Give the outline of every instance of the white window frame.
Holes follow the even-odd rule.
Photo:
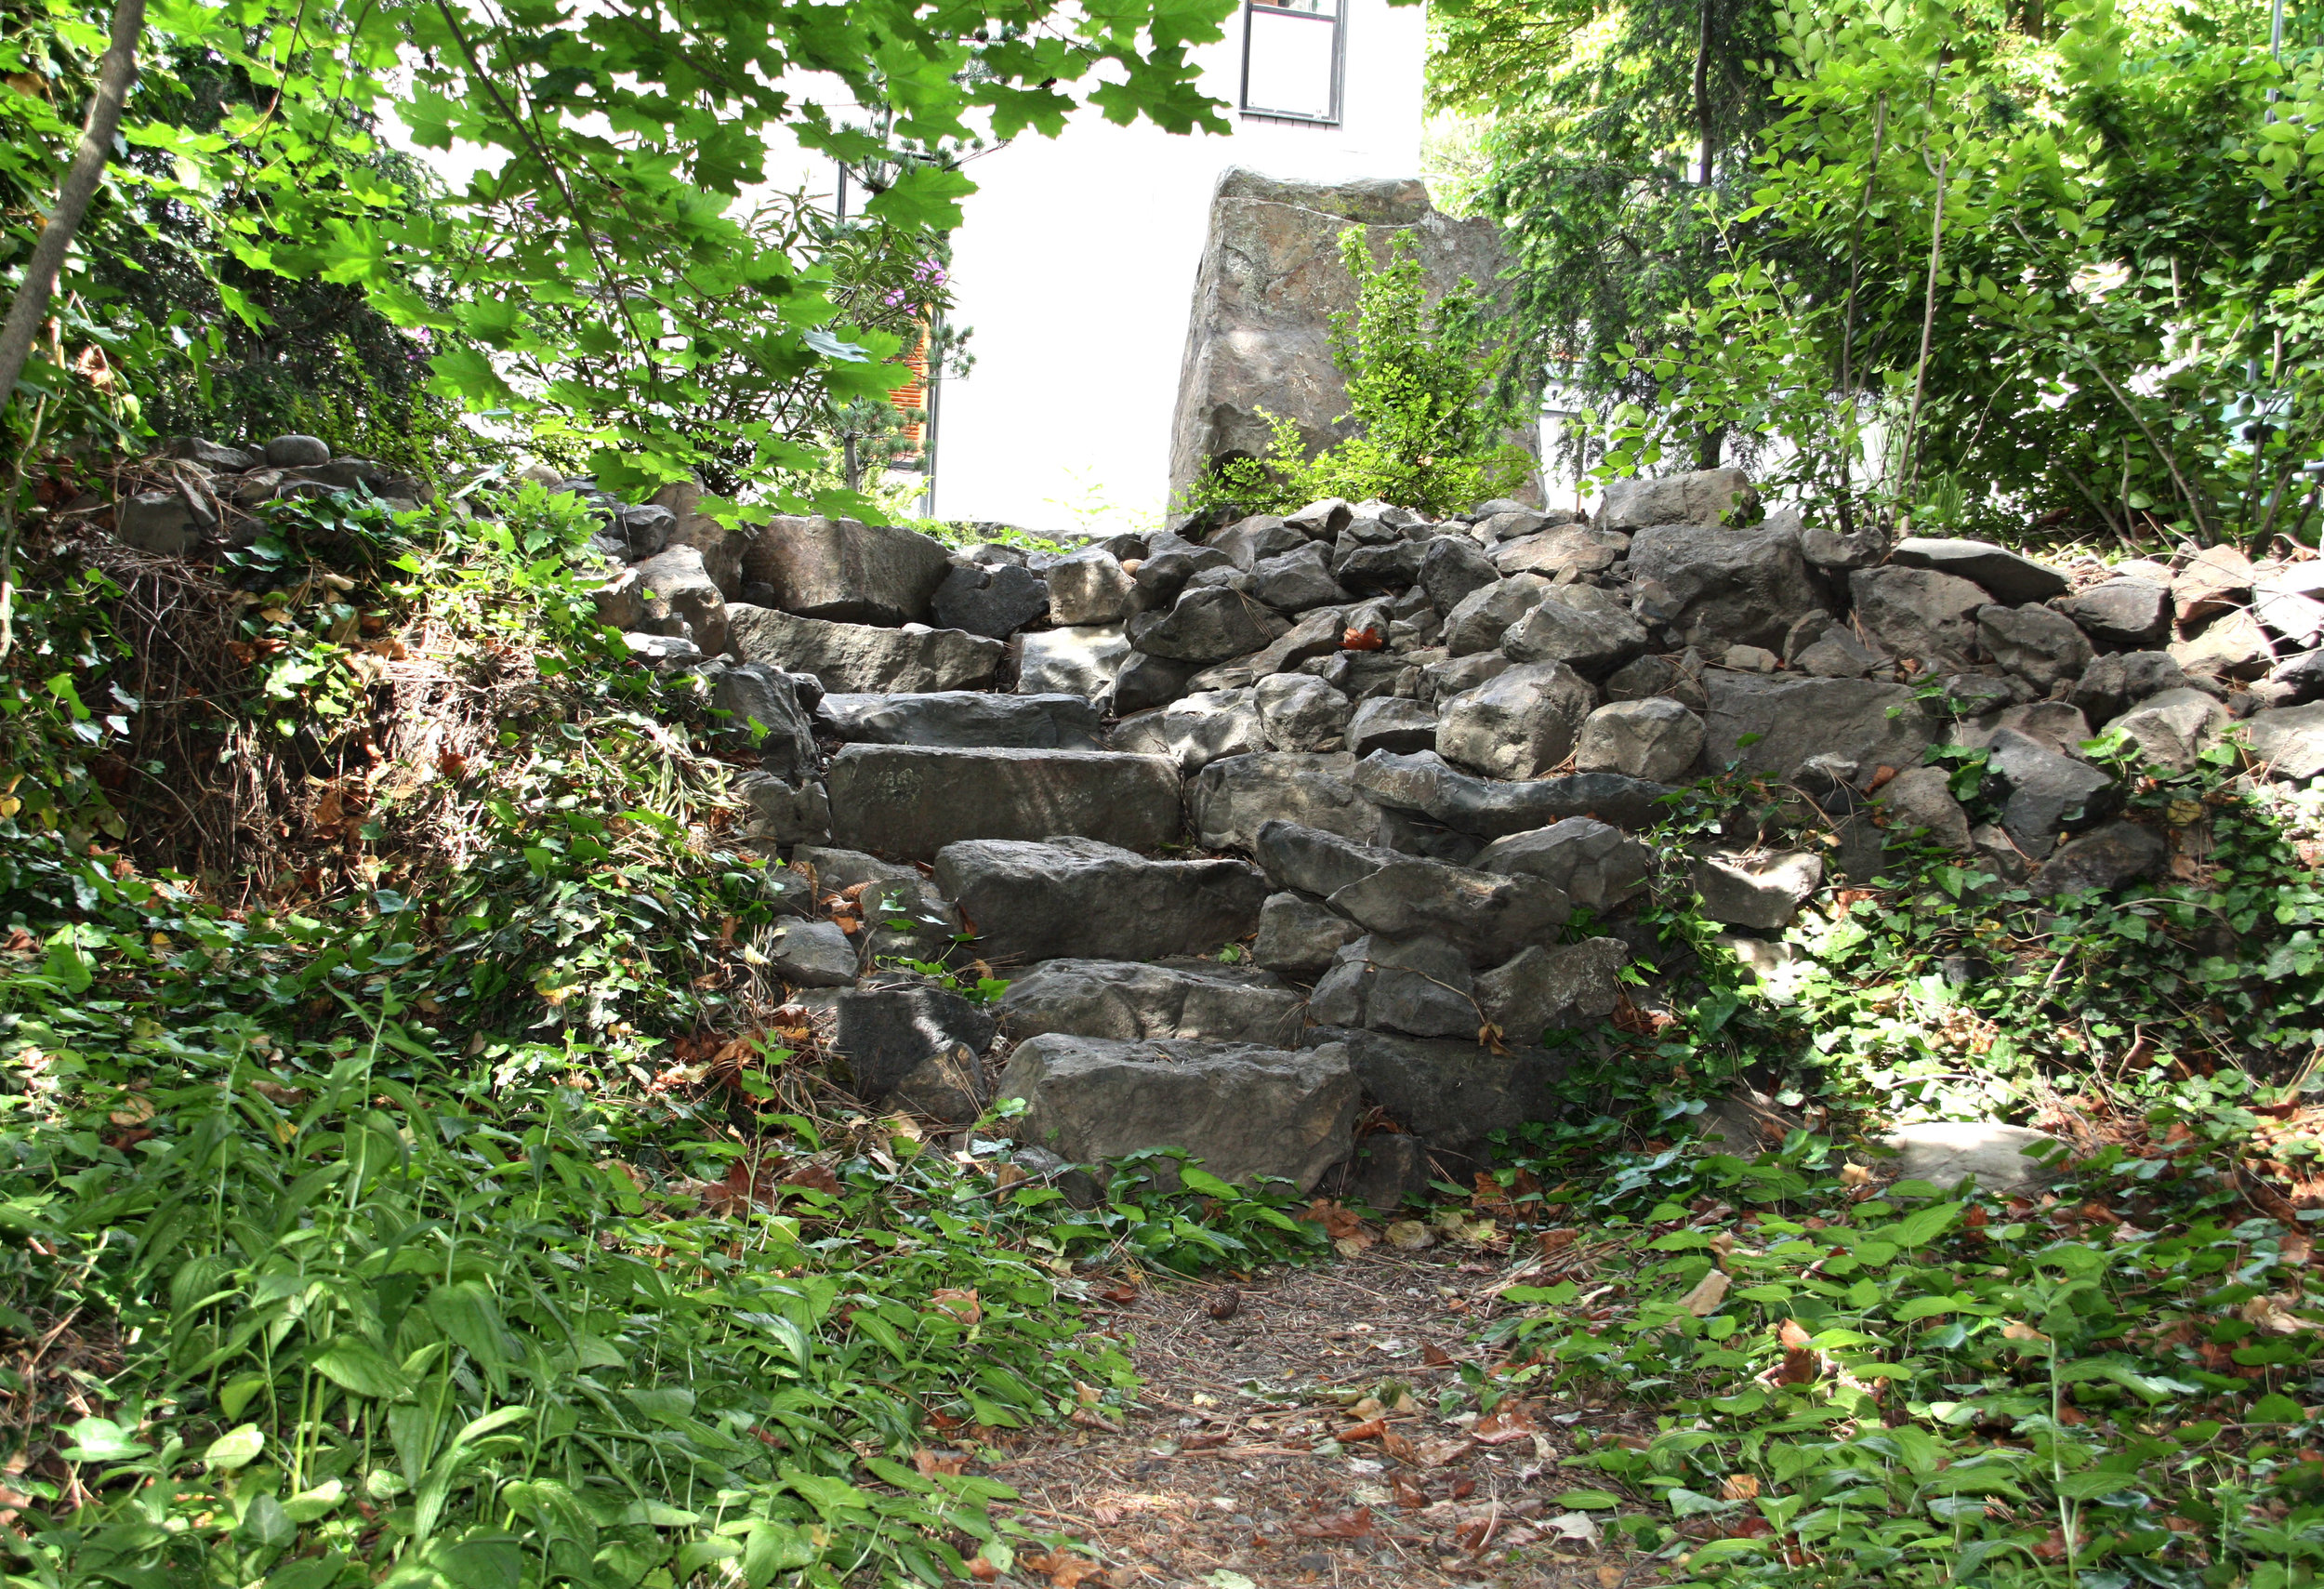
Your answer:
[[[1331,0],[1332,9],[1327,13],[1300,10],[1285,6],[1264,4],[1266,0],[1243,0],[1244,29],[1239,110],[1248,118],[1320,126],[1340,126],[1343,117],[1346,10],[1351,0]],[[1253,13],[1261,10],[1278,19],[1298,19],[1303,25],[1328,26],[1332,31],[1330,99],[1328,114],[1277,109],[1253,103],[1250,91]]]

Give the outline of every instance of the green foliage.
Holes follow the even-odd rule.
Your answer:
[[[1362,227],[1350,227],[1340,236],[1340,257],[1357,288],[1356,308],[1331,315],[1331,351],[1346,380],[1354,434],[1306,458],[1296,421],[1271,415],[1273,439],[1263,457],[1226,459],[1185,494],[1184,508],[1248,513],[1287,510],[1326,497],[1383,500],[1435,513],[1460,510],[1519,487],[1532,470],[1532,459],[1505,439],[1515,410],[1491,394],[1509,351],[1494,341],[1486,305],[1472,283],[1463,281],[1433,307],[1426,302],[1426,274],[1405,232],[1392,234],[1385,265],[1374,263]]]
[[[1757,191],[1721,222],[1720,273],[1660,330],[1610,354],[1628,378],[1653,386],[1604,416],[1611,473],[1644,469],[1710,428],[1784,444],[1790,458],[1777,481],[1840,512],[1979,533],[2008,533],[2030,515],[2097,526],[2131,541],[2165,530],[2261,547],[2274,535],[2304,536],[2316,510],[2300,470],[2324,442],[2324,391],[2311,357],[2317,299],[2312,187],[2324,164],[2304,147],[2321,68],[2300,13],[2281,64],[2270,59],[2260,12],[2204,9],[2132,24],[2106,0],[2060,6],[2025,33],[2007,31],[1979,5],[1927,0],[1900,11],[1862,5],[1795,7],[1782,16],[1775,87],[1788,113],[1764,135]]]
[[[1538,1196],[1530,1221],[1580,1230],[1586,1265],[1577,1277],[1506,1289],[1520,1311],[1492,1331],[1512,1354],[1499,1384],[1598,1400],[1640,1399],[1667,1410],[1648,1439],[1578,1439],[1573,1477],[1638,1509],[1616,1522],[1636,1543],[1677,1554],[1689,1580],[1778,1584],[1987,1582],[2012,1585],[2291,1583],[2324,1555],[2324,1468],[2313,1460],[2316,1318],[2324,1301],[2308,1295],[2305,1237],[2243,1212],[2226,1157],[2247,1148],[2256,1121],[2242,1087],[2195,1081],[2158,1100],[2134,1135],[2087,1159],[2042,1205],[1907,1181],[1878,1190],[1831,1145],[1802,1133],[1757,1160],[1674,1150],[1606,1156],[1604,1126],[1538,1138],[1530,1166],[1546,1184],[1587,1167],[1592,1177]]]

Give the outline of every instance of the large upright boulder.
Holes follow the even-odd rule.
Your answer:
[[[1170,488],[1173,498],[1223,457],[1257,457],[1266,448],[1270,426],[1259,408],[1294,419],[1310,452],[1348,436],[1346,382],[1330,356],[1328,315],[1354,307],[1354,287],[1339,256],[1339,236],[1351,223],[1363,225],[1374,258],[1385,259],[1393,235],[1409,233],[1433,299],[1465,277],[1495,292],[1505,261],[1490,220],[1448,218],[1432,205],[1419,179],[1367,179],[1327,184],[1279,180],[1236,166],[1221,175],[1195,284],[1171,439]]]

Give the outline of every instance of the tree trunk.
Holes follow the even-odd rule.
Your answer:
[[[46,219],[5,322],[0,324],[0,413],[6,412],[39,327],[46,315],[67,252],[99,185],[123,118],[126,97],[137,76],[137,48],[147,0],[117,0],[109,47],[101,61],[98,86],[75,157],[60,184],[55,207]]]

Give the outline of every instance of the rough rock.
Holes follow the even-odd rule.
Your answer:
[[[1599,678],[1647,649],[1649,634],[1632,618],[1626,603],[1611,593],[1590,586],[1563,586],[1547,589],[1525,616],[1512,625],[1501,637],[1500,649],[1516,662],[1565,664],[1587,678]]]
[[[1873,801],[1884,814],[1889,835],[1898,839],[1918,835],[1927,841],[1966,855],[1973,851],[1966,811],[1951,792],[1948,774],[1943,767],[1923,766],[1906,769],[1879,791]]]
[[[1260,679],[1251,695],[1263,727],[1264,746],[1248,747],[1294,752],[1321,752],[1340,750],[1354,706],[1345,694],[1306,674],[1274,674]]]
[[[1672,699],[1652,697],[1643,700],[1617,702],[1596,708],[1584,722],[1576,746],[1575,767],[1582,773],[1605,772],[1661,782],[1678,779],[1697,763],[1704,746],[1705,729],[1701,719]]]
[[[263,452],[265,463],[274,468],[301,468],[329,464],[332,456],[328,444],[314,436],[298,433],[286,433],[274,437],[264,444]]]
[[[2067,698],[2093,724],[2108,723],[2135,703],[2163,692],[2189,687],[2193,682],[2173,658],[2162,652],[2137,652],[2100,656],[2090,665]]]
[[[1461,600],[1478,589],[1498,583],[1500,577],[1494,562],[1472,540],[1442,536],[1428,541],[1419,563],[1418,582],[1437,612],[1449,614]]]
[[[878,1105],[891,1097],[945,1119],[960,1119],[959,1103],[967,1101],[966,1118],[972,1119],[985,1081],[979,1057],[990,1046],[997,1028],[992,1014],[955,991],[917,979],[884,979],[882,985],[842,992],[838,1000],[834,1049],[848,1061],[851,1092],[866,1103]],[[940,1062],[923,1078],[915,1075],[932,1061]]]
[[[1266,749],[1266,735],[1261,713],[1249,689],[1197,693],[1167,707],[1121,720],[1111,735],[1112,748],[1141,754],[1167,756],[1188,776],[1220,758],[1253,753]]]
[[[2082,743],[2092,737],[2089,721],[2071,702],[2052,700],[2024,703],[1974,718],[1958,720],[1948,732],[1949,742],[1971,748],[1989,748],[1997,732],[2004,727],[2027,735],[2063,755],[2080,760]]]
[[[2278,571],[2255,581],[2251,612],[2265,629],[2295,647],[2314,647],[2324,639],[2324,602],[2317,599],[2324,590],[2324,562],[2312,561]]]
[[[1386,545],[1350,545],[1344,536],[1340,544],[1345,550],[1332,561],[1333,575],[1349,592],[1367,595],[1391,592],[1415,584],[1425,550],[1421,544],[1401,540]]]
[[[1002,748],[968,748],[857,744],[846,746],[833,758],[827,775],[838,842],[883,854],[925,860],[957,841],[974,839],[1030,840],[1068,834],[1147,850],[1176,840],[1181,829],[1179,770],[1163,757],[1104,752]]]
[[[675,546],[633,567],[640,588],[641,627],[661,628],[671,633],[681,624],[685,634],[711,656],[727,649],[733,617],[719,587],[706,569],[699,550],[686,546]],[[744,660],[765,660],[790,667],[783,658],[746,655]]]
[[[2172,616],[2172,602],[2167,586],[2145,580],[2112,578],[2054,601],[2055,608],[2098,643],[2125,647],[2138,647],[2159,642],[2169,632]]]
[[[970,690],[930,693],[825,695],[815,712],[819,724],[843,742],[956,748],[1102,749],[1103,721],[1093,703],[1074,694],[1004,695]]]
[[[937,626],[1003,640],[1025,625],[1040,620],[1049,613],[1049,590],[1042,579],[1023,568],[1010,564],[987,565],[957,562],[931,600],[930,606]]]
[[[1566,894],[1573,904],[1602,913],[1614,909],[1642,893],[1652,871],[1652,856],[1646,846],[1610,825],[1587,816],[1573,816],[1538,829],[1509,835],[1487,845],[1472,861],[1475,869],[1541,878]]]
[[[1321,606],[1345,603],[1348,595],[1331,573],[1328,560],[1322,547],[1309,542],[1292,551],[1259,561],[1251,571],[1250,594],[1265,604],[1283,613],[1303,613]]]
[[[2244,721],[2243,730],[2251,757],[2267,765],[2274,777],[2303,782],[2324,772],[2324,704],[2312,704],[2257,711]]]
[[[1374,841],[1380,832],[1380,812],[1359,792],[1352,778],[1355,760],[1343,752],[1326,754],[1269,753],[1228,757],[1210,762],[1186,787],[1187,815],[1199,845],[1208,850],[1251,849],[1259,828],[1269,820],[1280,818],[1364,842]]]
[[[1418,857],[1401,855],[1328,894],[1328,906],[1377,934],[1397,937],[1426,935],[1440,938],[1464,952],[1473,964],[1492,964],[1549,935],[1570,916],[1571,905],[1559,889],[1536,876],[1477,871]]]
[[[2012,607],[2041,602],[2065,594],[2069,584],[2063,574],[1993,544],[1980,540],[1929,537],[1908,537],[1898,542],[1889,557],[1894,565],[1932,570],[1977,584],[1997,602]]]
[[[770,959],[774,970],[788,985],[805,987],[828,987],[852,986],[858,974],[858,951],[839,925],[833,921],[791,920],[775,928]]]
[[[2215,546],[2199,550],[2172,579],[2172,592],[2183,630],[2215,614],[2225,612],[2251,596],[2255,573],[2249,558],[2238,550],[2229,546]]]
[[[1215,663],[1260,650],[1288,627],[1252,598],[1225,586],[1190,587],[1164,615],[1142,615],[1130,622],[1130,641],[1140,651],[1175,660],[1201,664]]]
[[[1021,642],[1018,691],[1032,694],[1068,693],[1094,702],[1110,698],[1118,673],[1132,653],[1119,625],[1099,625],[1049,629],[1025,633]]]
[[[1976,658],[1978,644],[1977,613],[1992,603],[1985,589],[1957,576],[1924,568],[1893,565],[1855,570],[1849,577],[1857,623],[1867,635],[1891,655],[1912,658],[1930,670],[1954,670],[1967,667]]]
[[[1980,608],[1976,616],[1979,642],[1987,655],[2045,695],[2058,684],[2078,681],[2094,656],[2093,649],[2080,629],[2067,617],[2044,606],[2009,607],[1994,604]]]
[[[2121,731],[2137,745],[2146,762],[2173,772],[2193,769],[2201,752],[2216,743],[2231,721],[2225,708],[2206,693],[2190,687],[2152,695],[2107,726]]]
[[[2119,803],[2119,792],[2106,775],[2013,729],[1997,730],[1990,747],[1989,771],[2000,777],[2008,791],[2001,812],[2001,824],[2024,853],[2038,858],[2048,854],[2061,828],[2083,826],[2106,816]]]
[[[2055,1176],[2041,1158],[2057,1148],[2054,1140],[2027,1128],[1991,1122],[1922,1122],[1901,1127],[1882,1140],[1896,1156],[1888,1166],[1900,1180],[1923,1180],[1949,1192],[1973,1175],[1980,1191],[2002,1194],[2036,1194]]]
[[[1127,715],[1169,703],[1184,694],[1199,667],[1154,656],[1133,650],[1114,678],[1113,709],[1118,714]]]
[[[1908,686],[1867,681],[1714,672],[1707,677],[1705,765],[1716,769],[1737,763],[1745,770],[1789,779],[1816,756],[1829,756],[1856,764],[1867,781],[1883,765],[1900,770],[1919,764],[1936,730]],[[1745,734],[1761,736],[1747,747],[1738,743]]]
[[[1276,1046],[1295,1045],[1302,1026],[1302,998],[1267,971],[1235,968],[1196,960],[1146,964],[1104,960],[1060,959],[1046,961],[1012,980],[998,1007],[1001,1028],[1016,1042],[1049,1031],[1126,1040],[1171,1039],[1254,1042]]]
[[[826,788],[820,780],[786,781],[756,772],[744,774],[736,783],[746,801],[746,837],[778,846],[827,841],[830,836],[830,814]]]
[[[930,693],[984,688],[992,682],[1007,649],[1001,642],[953,629],[892,629],[799,617],[774,609],[738,603],[724,609],[727,629],[744,661],[767,661],[791,671],[812,674],[829,693],[840,694]]]
[[[1597,703],[1594,688],[1580,674],[1559,661],[1518,666],[1442,704],[1435,749],[1445,760],[1498,778],[1534,779],[1560,764],[1571,752],[1581,725]]]
[[[1438,704],[1505,672],[1514,664],[1496,651],[1448,658],[1426,664],[1420,669],[1421,678],[1415,698],[1433,708]]]
[[[742,553],[743,576],[773,588],[775,606],[795,616],[838,622],[890,626],[928,620],[932,598],[955,570],[948,550],[933,538],[906,529],[821,517],[777,516],[770,520]]]
[[[1809,852],[1796,851],[1759,854],[1714,854],[1697,858],[1691,872],[1694,886],[1702,898],[1702,913],[1714,921],[1767,932],[1789,927],[1801,907],[1822,883],[1824,872],[1822,858]]]
[[[2220,679],[2251,680],[2264,677],[2276,662],[2273,648],[2257,620],[2247,611],[2239,608],[2224,611],[2202,625],[2200,632],[2169,645],[2169,653],[2189,675]]]
[[[2113,822],[2081,835],[2058,847],[2034,876],[2033,891],[2043,897],[2113,887],[2136,877],[2152,876],[2160,870],[2167,857],[2167,845],[2161,837],[2149,828],[2132,822]]]
[[[1537,828],[1573,815],[1592,815],[1625,828],[1649,826],[1659,814],[1658,801],[1670,792],[1669,786],[1604,773],[1516,782],[1495,781],[1459,772],[1432,751],[1401,756],[1378,751],[1354,765],[1353,779],[1367,800],[1389,809],[1419,813],[1448,828],[1489,840]]]
[[[1798,533],[1789,528],[1735,531],[1679,526],[1640,529],[1632,537],[1629,568],[1632,579],[1654,582],[1668,593],[1672,608],[1667,620],[1685,642],[1716,655],[1736,642],[1777,648],[1789,626],[1810,611],[1829,605],[1824,584],[1802,556]]]
[[[1449,654],[1456,657],[1494,651],[1510,627],[1523,618],[1543,597],[1548,582],[1533,576],[1518,576],[1472,590],[1446,612],[1442,639]]]
[[[1050,612],[1053,623],[1070,627],[1117,623],[1123,619],[1133,581],[1116,556],[1102,549],[1089,549],[1056,560],[1044,572]]]
[[[1558,1091],[1566,1070],[1564,1060],[1528,1046],[1496,1054],[1470,1040],[1430,1040],[1394,1038],[1386,1034],[1320,1029],[1309,1032],[1310,1040],[1341,1047],[1365,1095],[1434,1150],[1479,1159],[1487,1153],[1493,1132],[1518,1133],[1525,1124],[1557,1119],[1567,1106]]]
[[[936,854],[935,884],[977,934],[977,952],[997,962],[1023,963],[1069,956],[1122,960],[1208,953],[1252,934],[1269,888],[1257,868],[1235,860],[1156,861],[1092,839],[1061,839],[1049,842],[971,841],[950,845]]]
[[[1676,525],[1718,526],[1729,522],[1729,514],[1756,506],[1759,497],[1747,474],[1739,469],[1722,468],[1656,478],[1619,479],[1607,483],[1597,522],[1604,527],[1621,529]]]
[[[1284,519],[1271,515],[1252,515],[1233,523],[1210,536],[1206,544],[1226,554],[1237,569],[1249,572],[1257,562],[1287,553],[1308,543],[1306,533],[1289,526]]]
[[[1380,845],[1351,840],[1339,834],[1287,820],[1276,819],[1261,824],[1250,846],[1253,857],[1275,886],[1320,897],[1327,896],[1404,858],[1400,853]]]
[[[1317,1191],[1347,1206],[1359,1206],[1386,1214],[1401,1210],[1408,1198],[1425,1198],[1435,1172],[1430,1164],[1425,1143],[1410,1133],[1382,1129],[1358,1134],[1351,1158],[1327,1174]]]
[[[1468,960],[1458,948],[1435,937],[1393,938],[1369,934],[1346,945],[1335,954],[1332,966],[1317,983],[1307,1007],[1311,1015],[1323,1025],[1394,1031],[1416,1037],[1473,1036],[1480,1021]]]
[[[1631,537],[1618,533],[1582,525],[1565,525],[1501,543],[1491,552],[1491,565],[1504,576],[1534,575],[1547,579],[1565,574],[1587,576],[1604,573],[1629,551]]]
[[[1433,748],[1438,720],[1435,711],[1415,700],[1384,695],[1365,700],[1348,720],[1344,735],[1345,748],[1359,758],[1378,749],[1400,754]]]
[[[1846,630],[1835,628],[1801,650],[1793,664],[1795,670],[1812,677],[1858,679],[1893,672],[1891,660],[1885,653],[1866,645]]]
[[[1586,1026],[1613,1013],[1620,1000],[1619,970],[1630,960],[1630,947],[1618,938],[1595,937],[1552,949],[1531,945],[1501,965],[1475,978],[1475,997],[1486,1017],[1508,1038],[1529,1043],[1550,1029],[1570,1029]]]
[[[1316,901],[1287,890],[1268,896],[1262,907],[1251,952],[1253,963],[1267,970],[1299,977],[1312,977],[1323,973],[1341,947],[1362,935],[1362,930]]]
[[[1294,419],[1309,454],[1350,434],[1345,378],[1331,357],[1329,315],[1354,308],[1354,286],[1339,258],[1339,236],[1352,222],[1363,226],[1375,258],[1383,257],[1391,234],[1409,234],[1433,299],[1464,276],[1496,293],[1504,265],[1497,228],[1486,219],[1452,219],[1436,212],[1418,179],[1351,180],[1328,185],[1281,180],[1241,167],[1229,167],[1215,191],[1197,274],[1171,432],[1169,493],[1173,500],[1222,457],[1263,456],[1272,429],[1261,407]],[[1304,510],[1286,521],[1310,536],[1336,534],[1345,504]]]
[[[1608,676],[1602,687],[1608,701],[1631,701],[1663,696],[1699,713],[1709,706],[1701,679],[1704,669],[1700,658],[1691,652],[1680,656],[1647,655],[1639,657]]]
[[[1014,1050],[1001,1081],[1000,1100],[1024,1099],[1027,1107],[1016,1129],[1021,1139],[1080,1162],[1098,1162],[1158,1145],[1182,1147],[1210,1173],[1234,1183],[1253,1176],[1281,1177],[1304,1193],[1350,1150],[1360,1092],[1344,1048],[1330,1046],[1292,1052],[1253,1045],[1169,1041],[1129,1042],[1053,1033],[1034,1038]]]
[[[813,699],[822,693],[812,682],[765,664],[753,663],[728,668],[721,672],[711,690],[711,707],[731,714],[731,726],[751,734],[759,751],[761,770],[788,782],[813,775],[820,764],[808,708],[801,704],[799,682],[809,682]]]

